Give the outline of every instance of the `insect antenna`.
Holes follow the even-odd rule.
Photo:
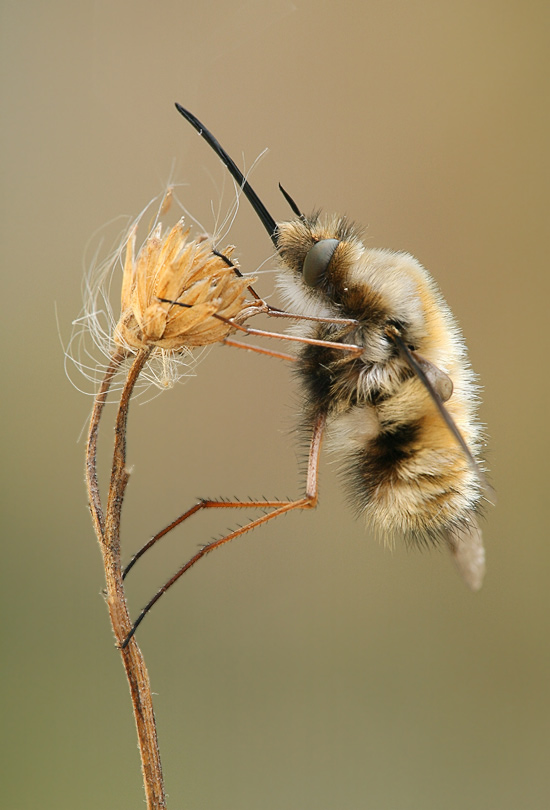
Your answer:
[[[279,181],[279,188],[292,210],[294,214],[304,221],[305,217],[293,199],[284,188]]]

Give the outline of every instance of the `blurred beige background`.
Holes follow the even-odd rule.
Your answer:
[[[3,360],[2,741],[4,808],[140,808],[143,794],[127,688],[100,594],[103,572],[85,501],[82,432],[92,403],[65,379],[62,348],[80,311],[83,272],[100,246],[103,227],[120,215],[135,216],[170,178],[185,184],[178,196],[205,227],[213,228],[224,182],[226,211],[234,193],[215,157],[173,108],[177,99],[204,120],[239,162],[249,167],[266,146],[270,151],[253,170],[252,181],[276,219],[289,214],[276,186],[280,179],[302,208],[341,211],[366,226],[368,244],[410,250],[434,273],[465,332],[472,361],[484,384],[482,416],[490,431],[489,459],[499,502],[487,515],[488,576],[480,594],[468,593],[444,554],[384,550],[352,518],[329,458],[322,464],[320,504],[314,514],[294,514],[210,556],[164,598],[138,631],[154,687],[169,806],[194,810],[490,810],[541,810],[549,805],[548,505],[548,58],[549,4],[542,2],[374,2],[336,3],[281,0],[190,2],[4,2],[2,8],[3,212]],[[134,468],[123,523],[126,556],[201,495],[294,495],[302,488],[292,428],[298,404],[290,370],[279,362],[216,346],[201,363],[196,377],[131,412],[129,459]],[[195,547],[237,521],[220,514],[199,517],[157,549],[128,582],[133,614]],[[254,270],[272,253],[269,239],[244,203],[231,232],[244,268]],[[274,275],[265,274],[257,287],[266,296],[273,291]]]

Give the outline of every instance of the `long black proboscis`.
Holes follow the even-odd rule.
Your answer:
[[[216,153],[243,191],[268,233],[273,243],[277,247],[276,233],[277,229],[277,224],[235,163],[218,141],[206,127],[191,113],[179,104],[175,104],[178,111],[194,128]]]

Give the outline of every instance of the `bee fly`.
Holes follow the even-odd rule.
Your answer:
[[[294,501],[201,501],[144,546],[127,567],[169,530],[202,508],[257,507],[272,511],[204,547],[174,575],[143,610],[131,633],[156,601],[185,571],[206,553],[273,518],[297,508],[311,508],[317,504],[317,471],[322,441],[325,434],[330,448],[340,453],[343,480],[353,507],[385,539],[397,534],[416,544],[446,543],[466,583],[475,591],[481,586],[485,568],[485,555],[477,515],[487,487],[480,464],[481,428],[477,415],[478,399],[477,388],[460,329],[431,275],[408,253],[364,247],[354,227],[342,216],[303,215],[289,195],[280,187],[295,216],[291,221],[276,223],[229,155],[196,117],[176,103],[179,112],[213,148],[249,200],[277,250],[280,267],[277,286],[297,323],[289,334],[303,342],[295,362],[303,394],[302,426],[310,438],[305,496]],[[289,313],[267,307],[268,314],[289,317]],[[262,333],[240,325],[241,330],[254,334]]]

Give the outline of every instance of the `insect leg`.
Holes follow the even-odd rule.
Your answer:
[[[198,512],[205,509],[224,508],[249,508],[253,509],[264,508],[278,508],[281,504],[280,500],[269,501],[265,500],[257,501],[252,500],[238,501],[230,501],[207,499],[202,499],[188,510],[155,535],[133,556],[123,572],[123,578],[124,580],[137,561],[153,546],[171,531]]]
[[[233,328],[243,332],[248,335],[272,338],[337,349],[350,352],[352,354],[362,355],[364,347],[357,345],[337,342],[327,340],[327,341],[306,337],[297,336],[290,334],[273,332],[251,328],[240,324],[231,318],[227,318],[216,313],[212,313],[212,317],[216,318],[228,324]],[[158,301],[182,307],[191,307],[191,304],[187,304],[170,299],[158,297]]]
[[[251,521],[238,529],[204,546],[179,569],[157,592],[142,610],[122,645],[124,649],[147,614],[166,591],[197,562],[209,553],[236,538],[258,527],[279,516],[296,509],[310,509],[316,506],[318,498],[318,470],[320,453],[327,414],[320,413],[314,425],[309,451],[305,493],[303,497],[292,501],[261,501],[257,502],[237,501],[232,502],[212,501],[201,501],[181,516],[152,539],[134,558],[126,570],[125,574],[138,558],[149,548],[170,530],[201,509],[214,508],[226,508],[263,507],[274,508],[271,512]]]
[[[243,278],[243,274],[240,270],[231,259],[221,252],[215,249],[212,249],[212,253],[219,258],[229,267],[233,270],[238,277]],[[247,288],[255,300],[263,303],[263,299],[259,295],[250,284]]]
[[[243,349],[288,361],[295,362],[299,359],[295,356],[284,353],[271,350],[226,338],[223,341],[224,345]]]
[[[239,324],[231,320],[232,325],[238,330],[250,335],[279,339],[320,346],[348,351],[353,354],[362,354],[365,348],[359,345],[342,343],[328,340],[326,341],[313,338],[297,336],[285,333],[279,333],[256,329]]]

